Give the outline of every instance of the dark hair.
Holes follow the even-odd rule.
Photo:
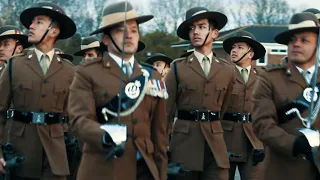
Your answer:
[[[209,24],[211,30],[216,29],[215,27],[217,27],[216,24],[216,22],[211,20],[208,20]]]

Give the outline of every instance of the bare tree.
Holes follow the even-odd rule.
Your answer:
[[[187,10],[193,7],[205,7],[209,9],[209,10],[213,10],[222,12],[224,11],[223,4],[218,0],[198,0],[194,1],[186,0],[151,0],[149,6],[152,11],[151,13],[155,16],[154,20],[154,24],[153,26],[156,30],[169,33],[175,33],[176,30],[178,26],[185,18],[185,14]]]

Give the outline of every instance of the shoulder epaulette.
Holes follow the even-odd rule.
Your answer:
[[[10,57],[10,58],[14,58],[19,57],[26,55],[26,53],[25,52],[21,52],[23,53],[16,54]]]
[[[187,57],[182,57],[177,59],[176,59],[171,62],[171,64],[173,64],[177,62],[180,62],[187,59]]]
[[[225,59],[221,58],[216,58],[219,60],[229,65],[233,65],[231,62]]]
[[[102,59],[103,58],[99,57],[98,58],[87,60],[81,63],[80,64],[80,65],[85,67],[90,65],[95,64],[102,61]]]
[[[270,65],[266,65],[266,66],[262,68],[265,69],[267,71],[271,71],[276,70],[285,69],[288,67],[284,64],[268,64]]]
[[[70,60],[66,59],[60,57],[62,61],[67,63],[71,65],[71,66],[75,66]]]

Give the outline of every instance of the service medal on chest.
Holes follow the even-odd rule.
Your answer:
[[[140,81],[136,80],[135,82],[131,82],[126,85],[125,88],[125,94],[131,99],[137,99],[135,98],[139,97],[140,93],[140,88],[141,84]]]
[[[303,91],[303,96],[308,102],[312,102],[311,101],[313,89],[309,87],[307,88]],[[316,86],[315,88],[315,92],[313,98],[314,101],[317,101],[318,96],[317,92],[318,94],[319,90]]]

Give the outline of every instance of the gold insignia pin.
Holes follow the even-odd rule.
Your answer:
[[[291,70],[288,68],[286,71],[286,75],[289,75],[287,76],[291,75]]]
[[[219,63],[220,61],[217,59],[214,60]]]
[[[106,65],[106,67],[110,67],[110,62],[107,62]]]
[[[193,61],[193,57],[191,58],[190,58],[189,62],[192,62]]]
[[[31,53],[28,57],[28,59],[31,59],[32,58],[32,54]]]

